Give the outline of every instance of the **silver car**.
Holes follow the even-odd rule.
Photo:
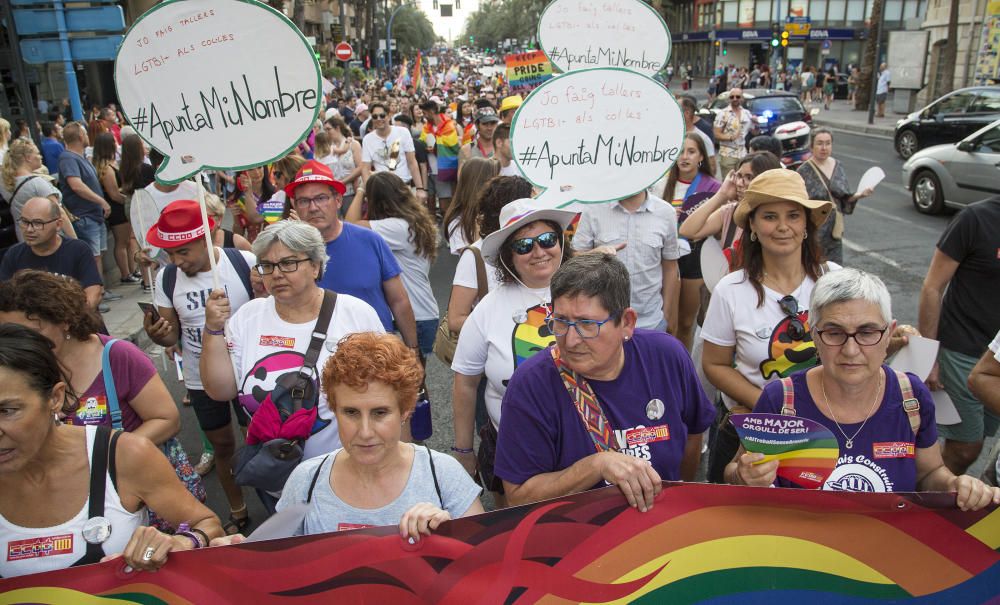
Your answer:
[[[933,214],[941,212],[945,206],[961,208],[971,203],[996,195],[1000,195],[1000,119],[966,137],[958,143],[933,146],[914,153],[904,164],[902,170],[903,184],[911,193],[914,206],[920,213]]]

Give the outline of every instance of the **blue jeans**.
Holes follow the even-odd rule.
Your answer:
[[[432,355],[433,350],[433,346],[436,334],[437,328],[440,322],[439,318],[430,320],[416,320],[416,326],[417,334],[420,351],[426,356]]]
[[[107,231],[104,220],[91,217],[80,217],[73,225],[76,232],[78,239],[88,244],[92,252],[93,256],[100,256],[103,251],[107,249]]]

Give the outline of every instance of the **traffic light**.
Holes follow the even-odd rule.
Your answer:
[[[470,35],[469,37],[469,41],[470,45],[474,44],[474,36]]]
[[[779,44],[779,37],[780,25],[777,23],[772,23],[772,34],[770,44],[773,47],[777,47]]]
[[[724,43],[722,46],[722,55],[725,56],[728,54],[728,49],[726,45]]]
[[[780,43],[782,47],[787,47],[789,42],[789,33],[788,31],[784,31],[781,35],[781,39]]]

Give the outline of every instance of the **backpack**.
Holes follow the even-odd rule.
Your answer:
[[[232,248],[222,248],[223,251],[237,272],[250,299],[254,298],[253,288],[250,279],[250,267],[246,260],[238,249]],[[163,291],[168,299],[172,300],[176,284],[177,272],[177,266],[172,264],[164,267],[163,282]]]
[[[906,414],[915,439],[919,431],[921,424],[919,400],[915,396],[910,380],[905,372],[893,370],[899,383],[902,395],[902,406]],[[792,416],[796,415],[794,404],[794,386],[791,377],[781,378],[783,400],[780,415]]]

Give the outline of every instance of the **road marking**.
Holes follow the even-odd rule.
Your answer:
[[[921,280],[923,276],[907,269],[893,259],[878,252],[872,250],[845,238],[841,240],[845,247],[863,255],[868,256],[889,266],[896,270]]]
[[[822,126],[832,131],[861,137],[866,137],[891,141],[894,141],[894,136],[884,135],[834,126],[827,122],[820,121],[816,121],[817,125]],[[869,127],[866,123],[863,127]]]
[[[880,210],[875,209],[863,203],[858,204],[857,209],[874,214],[885,219],[894,221],[907,226],[909,228],[914,228],[936,236],[940,235],[940,230],[931,228],[921,224],[910,221]]]

